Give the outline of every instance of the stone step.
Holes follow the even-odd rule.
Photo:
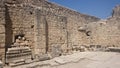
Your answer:
[[[21,60],[16,60],[10,63],[9,62],[9,66],[13,67],[26,64],[29,64],[35,61],[31,60],[32,59],[19,59]]]
[[[115,52],[120,52],[120,47],[108,47],[108,51]]]
[[[11,67],[12,66],[22,64],[24,64],[26,59],[31,59],[32,55],[32,52],[30,48],[28,47],[18,47],[14,48],[8,48],[8,50],[6,54],[6,63],[9,63]],[[19,59],[20,59],[20,60],[19,61]],[[27,61],[27,63],[28,63],[28,62]]]

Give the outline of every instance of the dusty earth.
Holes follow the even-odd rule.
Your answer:
[[[31,64],[24,65],[13,67],[4,67],[7,68],[120,68],[120,53],[112,52],[77,52],[75,53],[70,55],[57,57],[53,59],[45,61],[31,63]]]

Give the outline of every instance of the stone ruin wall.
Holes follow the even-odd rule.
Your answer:
[[[16,35],[20,34],[24,34],[27,39],[31,41],[31,48],[33,49],[33,53],[36,54],[44,54],[47,52],[51,52],[52,46],[54,46],[59,45],[63,50],[65,52],[72,49],[72,46],[77,45],[77,46],[86,45],[117,45],[115,44],[119,45],[119,37],[120,31],[115,27],[118,25],[111,27],[111,25],[117,18],[115,18],[115,20],[112,17],[110,20],[104,21],[100,21],[100,19],[95,17],[83,14],[77,12],[52,3],[42,0],[7,0],[6,2],[6,6],[2,7],[1,5],[0,8],[2,8],[0,12],[0,29],[2,29],[0,33],[0,37],[2,38],[0,41],[0,45],[2,49],[2,51],[0,48],[0,55],[3,55],[5,47],[3,46],[9,47],[14,40]],[[91,31],[90,36],[87,36],[85,32],[82,32],[78,30],[79,28],[84,26],[87,25],[88,27],[88,31]],[[4,27],[4,25],[5,23],[6,27]],[[111,23],[110,25],[109,23],[110,21]],[[1,2],[2,4],[2,0],[1,0]],[[113,36],[114,34],[115,36],[115,37]]]
[[[5,14],[4,9],[5,11],[4,7],[3,0],[0,2],[0,60],[4,60],[5,50],[5,25],[4,27],[5,23],[4,14]]]
[[[120,22],[119,24],[120,20],[120,12],[119,14],[120,10],[120,6],[119,5],[117,6],[113,9],[113,13],[111,17],[105,20],[101,20],[97,22],[90,23],[87,25],[91,28],[88,29],[90,29],[92,33],[91,34],[91,38],[94,39],[90,41],[93,42],[91,44],[95,45],[110,46],[114,46],[119,47],[120,45]]]
[[[112,22],[110,20],[106,21],[102,20],[104,21],[102,21],[91,23],[89,25],[91,33],[90,40],[91,38],[91,45],[96,45],[109,46],[119,46],[120,45],[119,41],[120,43],[120,36],[119,38],[120,32],[120,31],[117,26],[109,24]],[[114,23],[113,21],[112,23]]]
[[[60,45],[65,52],[65,48],[66,50],[68,46],[84,44],[88,43],[87,42],[87,40],[86,35],[83,34],[78,31],[78,27],[82,25],[83,24],[90,22],[99,20],[100,19],[90,16],[86,16],[88,15],[81,14],[75,11],[70,10],[66,8],[58,6],[59,5],[54,4],[44,1],[36,1],[38,0],[28,2],[30,1],[24,3],[24,1],[22,2],[14,2],[9,0],[7,3],[7,6],[10,18],[12,24],[12,28],[11,30],[13,34],[10,35],[13,36],[13,37],[18,34],[21,32],[23,34],[25,34],[25,37],[32,41],[35,48],[35,54],[37,51],[37,54],[44,53],[45,53],[47,48],[48,48],[48,51],[50,51],[52,46],[56,45]],[[35,26],[32,28],[30,27]],[[11,39],[13,40],[15,38]]]

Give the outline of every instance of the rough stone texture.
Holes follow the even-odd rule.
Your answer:
[[[120,6],[119,5],[117,6],[113,9],[113,12],[112,17],[109,18],[105,20],[101,20],[96,22],[92,22],[87,24],[80,27],[79,30],[80,31],[87,35],[89,35],[88,37],[89,41],[88,40],[88,45],[99,45],[109,47],[119,47],[120,43],[120,22],[119,24],[120,20],[120,12],[119,14],[120,10]],[[87,33],[88,31],[88,34]]]
[[[9,62],[13,63],[18,63],[16,62],[19,61],[24,58],[24,61],[30,59],[31,57],[31,49],[27,47],[17,47],[15,48],[8,48],[8,50],[6,54],[6,63],[11,63]],[[14,60],[16,60],[18,61],[14,62]],[[18,59],[18,58],[19,58],[20,59]]]
[[[117,5],[113,10],[112,17],[120,17],[120,5]]]
[[[118,47],[120,45],[119,41],[120,42],[119,38],[120,40],[120,35],[119,37],[120,33],[119,24],[119,18],[115,17],[116,18],[111,18],[107,20],[102,20],[100,21],[87,24],[87,27],[85,28],[89,28],[86,30],[89,31],[89,35],[91,36],[88,36],[89,40],[89,44],[92,45],[99,45],[104,46],[108,47],[106,46],[111,47]],[[117,18],[118,20],[116,20]]]
[[[24,0],[18,0],[14,1],[10,0],[7,0],[6,3],[5,9],[6,15],[5,13],[6,27],[6,38],[10,37],[8,38],[10,39],[6,39],[6,44],[8,48],[11,44],[11,43],[15,41],[15,36],[20,34],[23,35],[32,42],[31,46],[32,46],[33,51],[35,55],[44,54],[51,51],[52,46],[56,45],[60,45],[64,52],[67,52],[68,47],[70,47],[73,45],[78,45],[85,42],[84,39],[82,42],[82,35],[83,37],[85,36],[76,29],[82,24],[87,23],[100,20],[97,18],[92,16],[81,14],[75,11],[73,11],[63,7],[57,5],[43,0]]]
[[[4,13],[5,15],[4,9],[5,11],[4,6],[4,0],[0,0],[0,60],[4,61],[5,47],[5,29],[4,24],[5,26],[5,21],[4,16],[5,18]]]
[[[4,50],[6,47],[6,51],[15,40],[16,36],[21,35],[22,35],[28,40],[31,42],[30,44],[32,52],[34,56],[39,56],[47,53],[51,53],[52,51],[52,47],[59,45],[64,53],[70,52],[75,45],[77,47],[84,46],[88,49],[90,45],[94,45],[115,46],[119,46],[120,44],[120,27],[119,10],[119,6],[116,8],[115,9],[112,17],[106,20],[100,20],[100,19],[93,16],[85,15],[87,14],[82,14],[64,7],[58,5],[53,3],[51,3],[45,0],[6,0],[3,2],[4,0],[0,0],[0,39],[1,37],[0,44],[0,48],[3,47],[0,50],[0,57],[4,56],[5,50]],[[82,27],[82,32],[81,30]]]

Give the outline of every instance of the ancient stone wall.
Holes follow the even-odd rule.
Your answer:
[[[35,51],[35,53],[39,54],[40,53],[44,53],[47,51],[51,51],[52,46],[59,45],[60,45],[63,50],[63,51],[67,51],[65,49],[69,48],[67,47],[71,47],[74,45],[80,45],[89,44],[89,41],[86,35],[78,31],[78,28],[81,26],[90,22],[97,21],[100,19],[92,16],[91,16],[83,14],[77,13],[79,12],[73,11],[68,9],[57,5],[43,0],[23,0],[25,1],[20,0],[12,1],[13,0],[8,0],[6,6],[7,4],[6,10],[7,8],[7,13],[10,17],[9,18],[11,24],[12,25],[8,26],[11,31],[11,36],[9,35],[13,41],[6,43],[9,44],[14,41],[15,36],[19,34],[24,34],[26,38],[33,42],[34,47]],[[10,31],[7,31],[8,34]]]
[[[5,6],[6,11],[6,15],[4,16],[6,16],[5,21],[6,19],[6,42],[5,40],[6,44],[6,48],[12,47],[10,46],[14,44],[11,44],[15,42],[17,37],[20,35],[20,36],[24,36],[26,40],[30,43],[29,47],[33,50],[31,51],[34,52],[34,46],[32,45],[35,45],[36,38],[35,37],[35,33],[36,31],[34,27],[36,26],[34,24],[35,20],[35,13],[34,8],[31,7],[26,5],[17,4],[17,5],[6,3],[6,8]]]
[[[35,56],[42,55],[46,53],[55,53],[53,49],[56,49],[56,52],[61,50],[64,54],[65,53],[72,50],[73,47],[76,46],[81,47],[79,46],[95,45],[114,46],[119,46],[120,44],[120,26],[119,11],[119,6],[118,6],[113,10],[113,14],[112,17],[105,20],[100,20],[100,19],[93,16],[85,15],[87,14],[82,14],[59,5],[52,3],[49,2],[45,0],[0,0],[0,45],[0,60],[4,57],[5,53],[6,50],[7,52],[7,48],[11,47],[11,44],[15,42],[15,40],[18,35],[23,36],[27,39],[25,40],[29,40],[30,44],[29,46],[32,50],[33,55]]]
[[[5,11],[4,6],[4,0],[0,0],[0,60],[4,61],[5,49],[5,18],[4,20],[5,15],[4,17],[5,14],[4,9]]]
[[[96,34],[94,40],[91,40],[92,37],[87,35],[86,33],[82,32],[79,31],[79,28],[85,26],[83,25],[89,24],[92,22],[99,21],[100,19],[93,16],[91,16],[79,13],[76,11],[71,10],[50,2],[43,0],[5,0],[5,3],[1,2],[3,1],[1,0],[0,5],[0,37],[2,38],[0,41],[0,48],[3,47],[2,49],[6,48],[6,50],[8,49],[15,40],[18,35],[24,36],[26,39],[30,41],[30,48],[32,48],[32,51],[34,55],[39,55],[47,53],[52,52],[53,45],[54,46],[59,46],[62,50],[64,52],[70,51],[75,44],[75,46],[86,45],[90,45],[92,41],[92,43],[100,44],[102,42],[99,42],[98,38],[101,27],[99,28],[100,25],[95,26],[98,30],[93,32]],[[0,57],[2,56],[4,52],[5,51],[0,49]],[[92,27],[87,31],[91,30],[90,29],[94,30],[96,28]],[[6,46],[6,47],[3,46],[7,45]],[[102,35],[99,37],[100,38]],[[5,6],[2,6],[3,5]],[[93,35],[94,37],[94,34]]]
[[[95,21],[98,21],[99,19],[92,16],[90,16],[78,13],[78,12],[67,9],[68,8],[61,7],[57,5],[52,3],[46,2],[43,1],[43,3],[38,1],[37,3],[35,2],[31,3],[34,4],[31,6],[38,8],[38,9],[43,11],[45,14],[45,16],[49,16],[51,18],[46,20],[48,20],[47,22],[49,26],[48,27],[48,38],[49,36],[48,42],[50,47],[52,44],[57,45],[61,45],[65,46],[62,48],[67,48],[65,49],[72,47],[74,45],[82,45],[86,44],[88,40],[85,34],[81,33],[78,31],[78,27],[79,27],[87,23]],[[61,28],[62,28],[64,29],[59,29],[60,31],[58,32],[58,26],[56,25],[60,25]],[[63,42],[61,44],[61,41],[65,41]],[[52,22],[52,27],[51,25]],[[55,22],[55,27],[54,25]],[[56,42],[57,40],[57,44]],[[61,21],[62,20],[64,21]],[[59,36],[60,35],[62,36]]]
[[[98,45],[112,47],[118,47],[120,45],[119,41],[120,43],[120,35],[119,37],[120,33],[119,24],[120,26],[119,22],[120,22],[119,17],[112,17],[106,20],[101,20],[97,22],[94,22],[87,24],[87,26],[91,32],[89,37],[90,37],[89,41],[90,39],[90,45]]]
[[[120,18],[118,17],[114,17],[112,18],[107,20],[107,23],[109,23],[109,27],[108,32],[109,30],[108,35],[110,38],[109,42],[111,43],[111,46],[120,46],[120,35],[119,37],[120,33]]]
[[[109,28],[110,41],[108,42],[110,42],[112,46],[120,46],[120,35],[119,37],[120,33],[120,5],[118,5],[113,9],[113,13],[111,18],[107,19],[107,23],[109,23],[110,29]]]

